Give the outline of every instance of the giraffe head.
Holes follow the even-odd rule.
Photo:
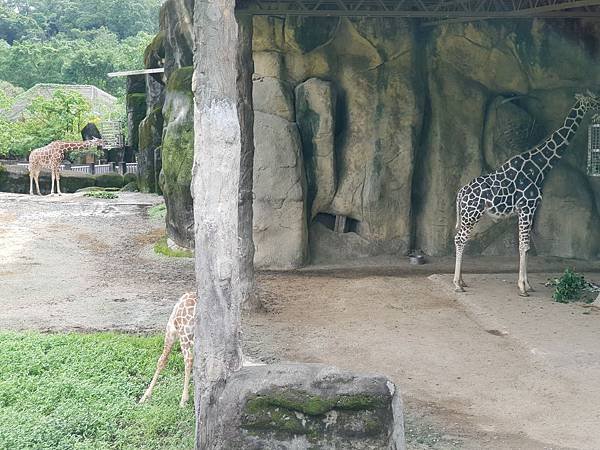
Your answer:
[[[92,147],[96,146],[101,148],[105,146],[106,143],[105,143],[104,139],[94,137],[90,139],[86,141],[85,142],[89,145],[87,146]]]
[[[583,111],[585,113],[591,110],[595,111],[600,110],[600,97],[593,93],[588,90],[585,94],[576,94],[575,97],[580,104]]]

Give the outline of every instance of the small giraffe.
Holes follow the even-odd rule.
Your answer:
[[[600,99],[589,92],[585,95],[577,94],[575,103],[569,112],[562,126],[537,146],[510,159],[494,172],[477,177],[458,191],[456,202],[457,218],[455,242],[456,250],[456,260],[454,280],[455,290],[461,293],[466,286],[462,278],[462,259],[464,248],[473,229],[484,213],[496,218],[517,215],[519,224],[519,245],[520,263],[518,283],[519,295],[528,297],[528,291],[533,291],[528,281],[527,270],[527,252],[530,247],[530,235],[536,210],[540,203],[544,179],[555,164],[560,160],[587,112],[600,109]]]
[[[62,195],[60,188],[60,165],[64,159],[66,153],[74,150],[104,145],[104,140],[95,138],[86,141],[76,142],[55,141],[43,147],[33,150],[29,156],[30,195],[34,195],[33,188],[33,182],[35,181],[38,195],[41,195],[39,187],[39,175],[42,168],[47,168],[51,170],[51,180],[52,182],[50,195],[54,195],[54,183],[56,179],[57,195]]]
[[[181,296],[175,305],[168,321],[166,328],[165,339],[163,351],[158,361],[156,370],[150,384],[139,403],[142,403],[150,399],[155,384],[160,373],[167,363],[169,355],[175,342],[179,339],[181,348],[183,354],[185,365],[184,385],[180,405],[181,407],[185,406],[189,398],[189,387],[190,375],[192,370],[193,356],[194,330],[195,312],[197,300],[196,293],[188,292]]]

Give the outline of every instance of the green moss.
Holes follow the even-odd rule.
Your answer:
[[[187,66],[178,69],[173,72],[169,78],[167,82],[166,88],[167,92],[171,92],[175,91],[190,94],[188,95],[192,96],[192,84],[193,66]]]
[[[248,400],[246,404],[246,411],[253,413],[269,407],[280,407],[310,415],[321,415],[333,409],[354,411],[375,409],[385,406],[385,400],[379,396],[363,394],[349,395],[341,395],[331,398],[326,398],[297,391],[288,391],[286,392],[267,394],[262,394]]]
[[[167,237],[165,236],[156,243],[154,247],[154,251],[159,254],[170,257],[184,257],[191,258],[194,254],[189,250],[176,250],[169,248],[167,241]]]
[[[277,430],[295,434],[306,434],[309,430],[296,415],[289,411],[281,408],[273,407],[266,407],[254,414],[243,417],[243,424],[244,428],[258,430]]]
[[[127,109],[130,110],[141,111],[146,109],[146,93],[130,93],[126,95],[126,101]]]

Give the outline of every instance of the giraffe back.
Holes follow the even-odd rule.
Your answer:
[[[193,342],[194,332],[194,323],[196,306],[197,300],[196,293],[192,292],[187,292],[181,296],[175,305],[171,314],[167,327],[167,332],[170,331],[175,332],[178,336],[182,344],[191,343]]]

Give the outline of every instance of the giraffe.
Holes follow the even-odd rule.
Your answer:
[[[51,171],[51,191],[50,195],[54,195],[54,183],[56,179],[57,195],[62,195],[60,188],[60,165],[64,158],[66,153],[74,150],[104,145],[104,139],[93,138],[89,140],[77,142],[54,141],[43,147],[34,150],[30,153],[29,158],[30,195],[34,195],[33,188],[33,182],[35,181],[38,195],[41,195],[39,187],[39,175],[42,168],[49,168]]]
[[[496,218],[502,218],[514,215],[518,215],[519,245],[519,274],[518,281],[519,295],[526,297],[529,291],[533,291],[529,283],[527,273],[527,252],[530,247],[530,234],[536,209],[540,204],[544,179],[555,164],[560,160],[587,112],[600,109],[600,98],[589,92],[585,94],[576,94],[574,104],[565,119],[564,124],[538,145],[527,151],[509,159],[494,172],[477,177],[458,191],[456,202],[457,217],[455,241],[456,253],[454,283],[456,292],[462,292],[466,286],[462,278],[462,259],[464,248],[473,229],[484,213]]]
[[[197,300],[196,294],[192,292],[188,292],[183,294],[174,306],[166,327],[165,339],[163,351],[158,361],[156,370],[149,386],[138,403],[143,403],[150,399],[154,387],[160,373],[167,363],[169,355],[175,342],[179,339],[181,348],[184,358],[185,366],[184,385],[181,399],[180,406],[184,407],[189,399],[189,383],[193,360],[194,326],[196,304]]]

